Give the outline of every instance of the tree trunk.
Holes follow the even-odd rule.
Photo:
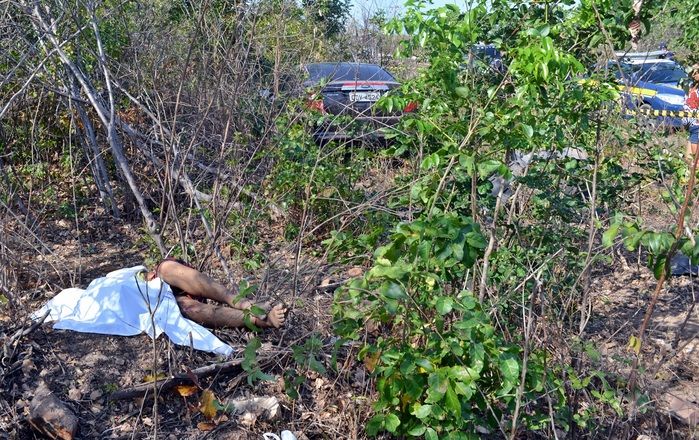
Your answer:
[[[115,199],[104,160],[98,146],[94,127],[85,110],[82,104],[78,99],[80,91],[79,86],[75,78],[71,76],[69,78],[72,101],[77,111],[82,127],[76,126],[79,141],[85,153],[87,159],[102,202],[106,208],[111,210],[112,214],[115,218],[119,218],[121,215]]]
[[[109,74],[103,54],[101,41],[94,16],[91,23],[98,47],[100,67],[103,71],[109,99],[108,107],[104,99],[95,89],[91,81],[70,58],[63,48],[63,44],[56,39],[56,25],[51,17],[45,17],[40,8],[39,3],[34,3],[29,10],[34,18],[33,22],[40,38],[46,39],[54,48],[64,66],[80,85],[84,93],[98,115],[107,133],[107,137],[112,154],[138,204],[149,234],[158,247],[161,254],[165,255],[166,251],[159,228],[158,224],[146,204],[123,150],[123,145],[115,127],[119,122],[115,112],[114,101]]]

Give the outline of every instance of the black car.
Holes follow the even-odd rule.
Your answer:
[[[342,62],[311,63],[304,66],[307,77],[304,85],[309,94],[308,107],[327,115],[314,131],[314,138],[320,142],[335,140],[345,141],[359,139],[383,139],[384,129],[396,124],[404,112],[414,110],[416,105],[410,104],[404,109],[395,109],[389,112],[379,109],[375,104],[386,93],[400,86],[399,82],[388,72],[380,66],[373,64]]]

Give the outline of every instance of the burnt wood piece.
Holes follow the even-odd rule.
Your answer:
[[[34,396],[29,406],[29,424],[36,430],[52,439],[68,440],[72,440],[76,434],[78,429],[78,419],[71,409],[67,406],[50,391],[43,381],[35,391]]]

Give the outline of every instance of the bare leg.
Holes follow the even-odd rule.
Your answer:
[[[235,293],[211,278],[194,269],[173,261],[165,261],[160,264],[157,274],[153,273],[149,274],[149,279],[158,276],[169,285],[180,288],[190,295],[178,295],[176,299],[184,316],[205,326],[214,328],[231,327],[245,327],[245,314],[242,310],[249,310],[254,304],[248,300],[243,300],[236,302]],[[284,324],[286,310],[280,304],[271,309],[265,317],[249,316],[253,325],[262,328],[278,328]],[[189,296],[211,299],[224,304],[230,305],[231,307],[203,303]]]
[[[698,153],[697,152],[699,149],[699,144],[689,142],[687,143],[686,154],[687,160],[690,164],[693,163],[694,157],[694,155]]]
[[[252,306],[252,302],[248,300],[235,301],[235,290],[230,290],[220,283],[194,269],[173,261],[164,261],[159,265],[157,274],[151,273],[150,278],[157,276],[168,284],[179,288],[186,292],[192,296],[198,296],[214,300],[240,310],[247,310]]]
[[[214,328],[218,328],[245,327],[245,312],[240,310],[218,305],[206,304],[184,295],[175,297],[184,316],[207,327]],[[262,318],[250,316],[251,323],[260,328],[278,328],[284,324],[286,310],[281,305],[277,305],[270,310],[266,317]]]

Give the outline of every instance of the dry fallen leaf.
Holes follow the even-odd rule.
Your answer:
[[[257,419],[257,415],[253,413],[247,412],[246,411],[239,419],[239,423],[244,426],[251,427],[254,425]]]
[[[153,382],[160,380],[167,379],[168,376],[164,373],[163,374],[162,372],[155,375],[146,375],[143,380],[144,383]]]
[[[347,276],[352,278],[362,276],[364,271],[362,267],[353,267],[347,271]]]
[[[217,414],[217,410],[216,399],[214,393],[210,390],[204,390],[201,396],[199,409],[206,419],[212,420]]]
[[[363,361],[367,371],[371,373],[372,372],[373,372],[379,360],[380,356],[380,352],[377,352],[366,356]]]
[[[21,366],[22,372],[26,375],[30,373],[35,370],[36,370],[36,366],[35,365],[31,359],[24,359]]]
[[[209,422],[198,422],[197,424],[197,428],[201,431],[211,431],[216,428],[217,425],[213,423]]]
[[[177,385],[176,387],[175,385],[175,390],[179,395],[183,397],[187,397],[196,394],[198,391],[198,387],[195,385]]]
[[[83,393],[77,388],[71,388],[68,393],[68,395],[69,399],[74,400],[76,401],[81,399]]]

